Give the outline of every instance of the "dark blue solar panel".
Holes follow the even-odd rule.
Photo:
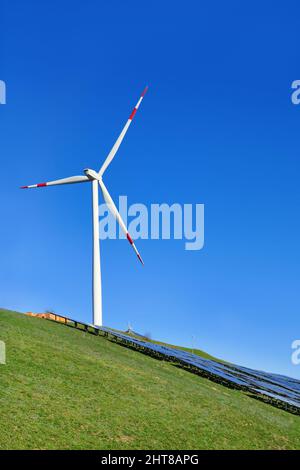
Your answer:
[[[300,381],[292,378],[286,377],[282,375],[263,372],[232,364],[223,363],[203,358],[195,354],[170,347],[160,345],[134,338],[125,334],[121,333],[105,328],[98,328],[103,331],[128,344],[145,350],[149,353],[156,353],[168,360],[172,360],[181,364],[186,367],[191,367],[200,373],[208,376],[214,380],[233,386],[241,388],[256,395],[264,396],[271,399],[271,401],[289,405],[296,408],[300,411]]]

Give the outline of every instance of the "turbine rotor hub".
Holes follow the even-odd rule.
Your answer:
[[[101,178],[98,173],[94,170],[87,168],[88,169],[84,169],[84,172],[87,177],[91,180],[100,180]]]

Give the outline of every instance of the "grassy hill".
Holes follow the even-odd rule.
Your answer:
[[[0,449],[219,449],[300,449],[300,418],[251,398],[242,392],[229,389],[183,370],[169,363],[159,361],[106,340],[56,323],[34,318],[11,312],[0,310],[0,339],[6,341],[7,355],[7,365],[0,365]]]

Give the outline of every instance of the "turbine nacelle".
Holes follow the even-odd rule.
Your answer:
[[[84,172],[87,177],[92,181],[94,180],[98,180],[98,181],[102,179],[99,175],[99,173],[94,170],[87,168],[88,169],[84,169]]]

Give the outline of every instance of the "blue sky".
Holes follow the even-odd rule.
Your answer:
[[[0,107],[1,136],[0,149],[2,172],[0,215],[1,219],[0,242],[0,306],[21,311],[52,309],[87,321],[91,320],[91,195],[88,185],[77,185],[34,191],[19,191],[18,186],[81,173],[84,167],[99,168],[144,86],[149,83],[149,90],[118,154],[105,176],[105,181],[114,199],[127,194],[130,203],[205,203],[205,248],[199,252],[185,251],[183,241],[141,240],[136,242],[146,264],[143,270],[124,240],[107,240],[101,245],[105,325],[125,329],[129,320],[136,330],[169,342],[190,346],[194,335],[196,346],[222,358],[253,367],[300,377],[300,367],[291,365],[291,342],[300,336],[300,314],[299,131],[300,107],[291,103],[291,82],[299,77],[298,47],[300,8],[297,2],[226,2],[172,1],[143,3],[130,1],[30,1],[2,0],[0,6],[0,78],[7,83],[7,104]]]

